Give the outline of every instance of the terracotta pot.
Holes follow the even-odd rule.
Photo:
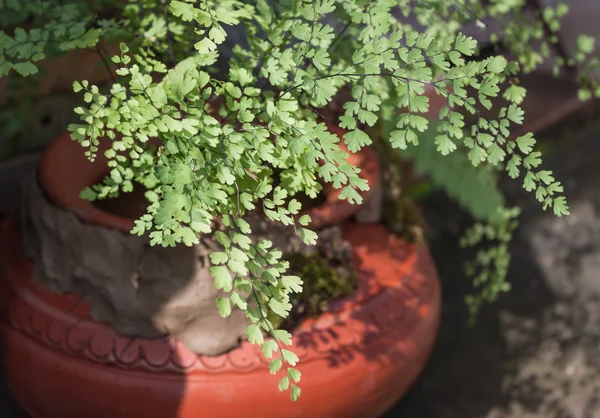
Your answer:
[[[87,222],[98,225],[129,232],[134,226],[133,220],[115,215],[100,209],[91,202],[80,199],[79,194],[82,189],[99,181],[108,171],[103,153],[109,141],[102,141],[98,154],[98,158],[92,163],[85,157],[83,148],[76,142],[70,139],[69,133],[65,133],[55,140],[47,149],[41,159],[39,172],[42,185],[51,200],[57,205],[74,213]],[[317,229],[332,225],[348,219],[359,210],[360,206],[339,199],[341,191],[326,185],[325,192],[325,202],[307,211],[311,216],[313,220],[311,227]],[[354,154],[350,153],[348,161],[361,169],[361,176],[367,180],[370,185],[377,185],[379,177],[379,168],[376,157],[370,149],[364,148],[358,153]],[[374,189],[364,192],[360,192],[364,200],[368,200]],[[331,131],[339,135],[343,135],[344,131],[336,127],[330,127]]]
[[[340,417],[378,417],[402,396],[423,367],[434,342],[439,321],[440,293],[437,277],[426,248],[393,240],[382,226],[344,225],[344,236],[353,245],[356,268],[359,273],[358,288],[351,296],[331,304],[328,311],[318,318],[304,321],[293,334],[295,352],[299,355],[303,394],[299,402],[290,402],[288,393],[279,393],[276,385],[281,376],[271,376],[259,348],[246,342],[226,354],[213,357],[195,355],[170,337],[155,340],[120,337],[109,325],[92,320],[87,302],[74,294],[59,295],[31,281],[33,262],[23,256],[18,223],[9,219],[0,234],[0,332],[6,381],[17,400],[34,418],[77,418],[174,417],[181,418],[242,416],[251,418],[265,415],[319,418]],[[53,201],[89,222],[125,231],[132,227],[131,220],[109,214],[77,197],[81,188],[99,179],[107,168],[100,158],[92,165],[86,160],[79,145],[64,135],[53,144],[43,157],[40,169],[41,182]],[[338,195],[328,192],[326,204],[312,210],[311,215],[320,226],[338,222],[358,208],[338,199]],[[380,175],[373,153],[367,151],[351,156],[369,182]],[[47,384],[47,376],[55,376],[51,384]]]
[[[11,212],[20,200],[23,179],[27,178],[37,167],[40,159],[40,154],[32,154],[19,157],[0,163],[0,218]]]
[[[6,141],[0,141],[0,160],[9,159],[27,154],[40,152],[63,131],[68,124],[77,120],[73,109],[78,106],[82,96],[74,93],[72,84],[74,80],[88,80],[91,84],[104,85],[111,82],[109,74],[104,66],[100,57],[93,49],[70,51],[59,57],[42,61],[37,63],[45,72],[34,77],[39,82],[31,92],[35,97],[22,97],[26,91],[12,92],[7,91],[7,81],[11,77],[18,79],[22,77],[13,73],[8,77],[0,77],[0,108],[8,109],[16,103],[23,101],[30,102],[32,107],[23,118],[23,123],[18,124],[19,129],[15,132],[6,132]],[[110,55],[119,54],[118,44],[104,44],[108,54],[105,59],[114,66],[110,60]],[[28,79],[22,79],[26,83],[34,83]]]
[[[86,302],[73,294],[58,295],[30,281],[33,265],[21,252],[19,224],[10,218],[3,226],[0,242],[2,274],[0,278],[0,328],[6,381],[17,400],[34,418],[129,418],[136,416],[147,418],[252,417],[362,418],[380,416],[402,396],[423,368],[434,342],[439,322],[440,290],[435,270],[426,247],[393,240],[382,226],[346,224],[343,235],[353,245],[356,267],[359,273],[358,288],[351,296],[333,303],[321,317],[304,321],[293,334],[293,348],[300,358],[302,396],[297,403],[289,401],[289,393],[280,393],[276,387],[280,376],[271,375],[259,348],[246,342],[224,355],[213,357],[195,355],[171,339],[146,340],[120,337],[107,324],[92,321]]]

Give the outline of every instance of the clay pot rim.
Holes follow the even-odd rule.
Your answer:
[[[54,204],[75,214],[85,222],[130,234],[135,220],[122,217],[105,211],[95,206],[92,202],[79,198],[79,194],[84,187],[92,185],[105,175],[107,171],[106,160],[103,154],[104,148],[100,146],[96,160],[92,163],[85,157],[83,149],[80,144],[70,138],[70,134],[65,132],[52,142],[44,152],[40,161],[38,173],[42,188]],[[316,229],[332,225],[346,220],[359,210],[360,205],[351,204],[346,200],[339,200],[341,190],[332,189],[325,191],[327,201],[304,212],[310,215],[313,220],[310,227]],[[353,154],[348,151],[349,156],[348,161],[358,166],[361,170],[360,176],[368,181],[371,188],[367,191],[359,191],[364,201],[368,200],[378,186],[380,174],[377,158],[373,151],[366,147],[357,153]],[[345,131],[334,125],[327,124],[330,131],[342,138]],[[100,143],[106,146],[108,141],[104,141]]]
[[[353,262],[358,268],[359,276],[358,288],[350,295],[333,303],[327,311],[315,318],[305,318],[292,333],[295,342],[291,349],[299,350],[298,339],[314,338],[317,342],[319,336],[338,325],[336,331],[339,335],[332,337],[339,345],[335,350],[354,347],[366,351],[374,333],[404,326],[403,334],[423,333],[412,328],[421,326],[419,318],[435,324],[432,328],[436,333],[439,320],[441,301],[441,291],[437,274],[426,245],[409,243],[393,237],[382,225],[346,223],[343,227],[344,235],[353,245]],[[4,281],[8,291],[0,292],[0,312],[16,320],[15,325],[29,336],[46,344],[49,337],[42,332],[29,332],[27,328],[39,323],[46,323],[45,332],[55,329],[68,329],[69,324],[78,323],[77,334],[88,341],[87,349],[71,349],[68,344],[61,350],[70,351],[72,355],[104,363],[107,359],[98,357],[94,348],[94,336],[97,345],[102,346],[109,340],[114,345],[127,345],[131,338],[119,336],[109,324],[91,319],[88,302],[74,293],[57,294],[40,284],[32,282],[33,262],[21,252],[19,227],[16,216],[10,216],[0,226],[0,260],[5,265]],[[245,373],[263,369],[268,361],[261,356],[260,347],[245,341],[223,354],[215,356],[198,355],[191,352],[180,343],[170,337],[157,339],[136,339],[139,343],[168,354],[163,365],[152,364],[144,354],[123,366],[129,369],[159,372],[167,367],[174,371],[188,370],[191,366],[182,366],[174,356],[194,357],[195,369],[192,374],[215,374],[215,367],[225,373],[237,371],[234,358],[258,358],[253,367],[243,367]],[[326,356],[330,342],[321,342],[325,347],[310,347],[301,349],[305,354],[299,354],[301,361],[317,360]],[[400,307],[403,303],[412,308],[411,315],[400,309],[394,318],[386,317],[386,311]],[[53,336],[52,348],[62,346]],[[15,309],[22,314],[14,317],[9,311]],[[223,362],[226,366],[214,366]],[[68,332],[63,337],[69,339]]]

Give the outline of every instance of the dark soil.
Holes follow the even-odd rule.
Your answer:
[[[117,197],[101,199],[93,201],[94,206],[104,211],[117,216],[128,219],[137,219],[145,213],[149,203],[144,195],[147,190],[141,185],[136,183],[132,191],[127,193],[121,192]],[[296,199],[301,203],[303,212],[323,204],[327,201],[327,195],[324,189],[320,191],[317,195],[315,199],[311,199],[307,194],[301,191],[287,200]],[[96,183],[100,183],[103,179],[99,179]]]
[[[323,190],[317,194],[316,198],[312,199],[304,192],[300,192],[294,195],[292,198],[297,200],[301,203],[303,211],[307,211],[314,208],[327,202],[327,196],[324,190]]]
[[[316,246],[306,246],[304,252],[299,251],[284,255],[284,259],[290,262],[289,274],[303,278],[302,293],[292,293],[290,297],[292,306],[289,316],[283,320],[279,317],[272,315],[271,319],[276,327],[292,331],[306,318],[317,317],[327,310],[332,302],[342,299],[352,293],[356,287],[356,277],[352,262],[352,248],[350,244],[343,240],[340,227],[334,226],[321,231]]]
[[[131,192],[121,193],[116,197],[97,200],[93,201],[94,206],[108,213],[127,219],[137,219],[145,213],[149,202],[144,198],[145,191],[144,187],[140,185],[136,185]]]

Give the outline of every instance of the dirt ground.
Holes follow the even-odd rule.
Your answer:
[[[508,181],[505,188],[510,203],[520,204],[524,209],[522,224],[512,249],[513,258],[509,276],[513,289],[496,304],[485,309],[475,327],[471,329],[466,326],[467,312],[461,300],[468,287],[456,259],[466,257],[456,244],[456,232],[467,218],[441,195],[431,196],[422,204],[438,232],[431,244],[442,281],[444,305],[441,330],[437,344],[428,366],[407,396],[388,414],[385,418],[591,418],[600,416],[600,166],[600,123],[596,122],[589,126],[577,128],[575,133],[549,132],[549,136],[558,135],[563,139],[554,145],[547,164],[563,182],[571,208],[572,216],[560,219],[541,211],[534,198],[521,190],[518,183]]]
[[[572,135],[554,131],[562,140],[553,150],[547,164],[565,184],[573,215],[559,220],[542,211],[532,195],[523,192],[518,182],[508,182],[505,188],[511,203],[519,203],[524,209],[522,224],[513,246],[513,260],[509,276],[513,289],[496,304],[485,309],[474,328],[467,328],[467,316],[463,298],[470,287],[457,260],[468,256],[458,248],[457,239],[462,227],[468,223],[468,218],[441,194],[431,195],[422,202],[422,207],[436,233],[430,244],[442,279],[444,303],[442,325],[435,350],[425,371],[402,401],[387,414],[385,418],[585,418],[600,417],[600,303],[600,164],[600,122],[580,128]],[[0,381],[0,418],[26,418],[14,405]]]

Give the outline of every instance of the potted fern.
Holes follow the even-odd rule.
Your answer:
[[[459,154],[478,167],[492,187],[494,167],[503,167],[558,216],[569,214],[560,183],[541,164],[532,134],[512,138],[511,131],[523,122],[523,90],[515,83],[520,63],[498,55],[478,58],[477,41],[458,31],[464,20],[516,13],[519,8],[479,4],[443,8],[444,1],[413,2],[349,0],[224,1],[132,0],[108,2],[100,19],[85,8],[71,8],[68,17],[11,1],[0,3],[2,9],[42,14],[40,28],[0,33],[0,76],[34,74],[48,47],[66,50],[91,47],[106,39],[119,39],[119,53],[103,59],[114,80],[108,87],[77,79],[72,82],[83,103],[74,109],[80,120],[46,150],[37,174],[27,185],[20,218],[10,216],[3,228],[2,328],[6,378],[18,401],[34,416],[80,417],[179,416],[259,416],[269,412],[279,416],[380,416],[405,392],[424,365],[435,338],[441,299],[436,274],[424,244],[394,237],[381,224],[349,222],[349,218],[386,186],[380,186],[379,167],[369,145],[388,157],[400,149],[405,156],[433,155],[441,161]],[[484,292],[469,301],[473,310],[505,289],[506,247],[517,214],[499,199],[479,207],[478,217],[488,225],[477,225],[464,236],[468,245],[487,237],[500,243],[480,255],[469,268]],[[430,100],[440,103],[437,126],[430,127]],[[401,17],[414,13],[426,29],[417,29]],[[52,386],[32,384],[52,372],[58,376]],[[508,103],[494,107],[492,100],[501,95]],[[388,227],[397,209],[385,212]],[[76,30],[68,30],[73,22],[86,22]],[[397,163],[381,157],[385,169]],[[295,403],[278,393],[289,390]]]

